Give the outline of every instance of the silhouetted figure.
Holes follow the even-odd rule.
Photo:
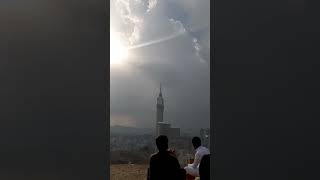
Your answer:
[[[200,180],[210,180],[210,154],[206,154],[208,155],[203,155],[203,156],[200,163],[199,168],[199,170]]]
[[[148,175],[148,179],[151,180],[180,180],[185,179],[185,170],[180,168],[180,165],[173,151],[168,151],[168,138],[165,136],[160,135],[156,140],[156,144],[159,151],[158,153],[152,155],[150,159],[150,163]]]
[[[189,165],[184,168],[186,171],[186,173],[192,176],[197,177],[199,176],[199,166],[203,156],[211,153],[210,152],[206,147],[201,146],[201,139],[198,137],[193,137],[192,139],[192,143],[195,150],[196,151],[194,160],[192,164],[187,164]]]

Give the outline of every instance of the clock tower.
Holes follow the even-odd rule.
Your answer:
[[[160,83],[160,90],[159,94],[157,98],[157,102],[156,107],[157,107],[156,120],[156,136],[160,135],[159,134],[158,125],[159,122],[163,122],[163,118],[164,106],[164,101],[162,95],[162,88]]]

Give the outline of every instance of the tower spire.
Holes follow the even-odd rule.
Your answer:
[[[159,96],[163,97],[162,96],[162,87],[160,82],[160,91]]]

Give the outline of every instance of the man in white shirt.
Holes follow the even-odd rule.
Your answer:
[[[184,169],[186,170],[186,173],[190,175],[195,177],[199,176],[199,167],[201,160],[204,154],[205,155],[210,154],[210,152],[206,147],[202,146],[201,145],[201,139],[198,137],[193,137],[192,139],[192,143],[195,150],[196,151],[194,160],[192,164],[188,164]]]

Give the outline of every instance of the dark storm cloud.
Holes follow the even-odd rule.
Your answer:
[[[99,154],[104,153],[105,142],[101,141],[104,134],[102,125],[105,118],[104,70],[106,61],[106,28],[105,3],[97,1],[37,1],[20,1],[0,2],[5,5],[0,7],[1,11],[1,60],[0,64],[1,74],[0,78],[1,88],[0,117],[1,121],[0,130],[1,152],[1,166],[7,168],[1,168],[1,179],[90,179],[98,179],[104,176],[103,157]],[[100,149],[101,153],[92,154],[93,149]],[[92,164],[97,164],[98,168],[92,170]]]

